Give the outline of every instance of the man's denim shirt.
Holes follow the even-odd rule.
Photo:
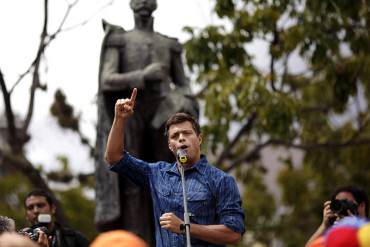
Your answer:
[[[241,205],[241,200],[237,185],[233,178],[222,171],[208,164],[206,158],[202,155],[200,160],[189,169],[185,171],[185,176],[188,200],[188,209],[191,223],[205,225],[222,224],[234,231],[243,234],[245,230],[244,225],[244,215]],[[157,247],[181,247],[186,246],[186,239],[184,235],[175,233],[160,227],[159,218],[164,213],[172,212],[178,217],[183,220],[184,209],[183,208],[183,199],[181,179],[176,163],[171,164],[166,162],[148,163],[138,159],[125,152],[124,157],[110,168],[113,171],[127,176],[133,181],[140,186],[150,190],[153,201],[153,205]],[[223,245],[218,245],[192,238],[192,246],[225,246]]]

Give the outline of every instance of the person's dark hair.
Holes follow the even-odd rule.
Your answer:
[[[331,198],[333,201],[339,193],[343,192],[347,192],[352,194],[358,204],[363,203],[361,202],[365,203],[365,214],[368,219],[369,215],[369,199],[365,191],[362,189],[358,187],[354,186],[347,186],[339,188],[333,193],[333,194]]]
[[[0,214],[0,234],[6,232],[10,232],[15,230],[15,224],[14,220],[6,216],[1,216]]]
[[[181,112],[175,114],[168,119],[165,126],[165,136],[169,137],[168,136],[168,133],[170,126],[175,124],[182,123],[188,121],[192,124],[193,129],[199,137],[200,133],[201,133],[199,124],[195,118],[189,114]]]
[[[44,190],[40,189],[35,189],[37,190],[34,190],[28,193],[25,198],[24,203],[26,203],[26,201],[29,197],[34,196],[40,196],[45,197],[47,201],[49,204],[50,205],[55,205],[55,202],[53,196],[48,192]]]

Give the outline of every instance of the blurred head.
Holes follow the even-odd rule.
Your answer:
[[[37,223],[37,218],[39,214],[49,214],[52,216],[54,215],[56,211],[56,207],[52,196],[47,192],[43,190],[34,190],[29,193],[26,197],[25,201],[26,217],[29,222],[33,225]]]
[[[144,17],[150,17],[157,7],[157,3],[156,0],[131,0],[130,2],[130,6],[134,13]]]
[[[0,235],[0,246],[3,247],[38,247],[38,245],[34,242],[28,238],[19,234],[15,233],[2,233],[4,234]]]
[[[91,247],[108,247],[106,246],[113,247],[148,247],[148,246],[142,239],[130,232],[123,230],[112,230],[114,231],[109,231],[101,234],[94,240],[90,246]]]
[[[15,231],[15,221],[12,219],[8,217],[4,216],[0,216],[0,234],[4,232],[11,232]]]
[[[198,123],[191,115],[184,113],[177,113],[169,118],[166,123],[165,129],[169,148],[175,156],[178,149],[182,149],[185,150],[188,156],[188,164],[192,164],[198,161],[200,157],[200,145],[202,142],[202,138],[200,132],[200,127]]]
[[[345,186],[347,187],[342,187],[336,190],[332,196],[331,200],[335,200],[333,199],[340,200],[347,200],[356,203],[358,206],[358,212],[360,217],[364,217],[368,218],[369,216],[369,200],[367,195],[365,191],[355,186]]]

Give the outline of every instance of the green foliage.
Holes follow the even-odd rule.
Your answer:
[[[16,228],[19,229],[27,226],[27,222],[25,218],[24,201],[26,194],[30,191],[31,187],[30,182],[29,184],[28,179],[19,173],[14,174],[8,174],[1,177],[0,182],[0,215],[8,216],[14,219],[16,223]],[[24,181],[21,183],[18,181]]]
[[[284,246],[302,246],[321,221],[323,203],[337,186],[355,184],[369,189],[370,168],[367,156],[370,143],[369,109],[370,95],[370,51],[369,40],[370,7],[368,1],[351,1],[251,0],[215,0],[214,12],[225,21],[225,25],[211,25],[202,29],[184,28],[193,37],[185,43],[187,65],[197,76],[197,82],[203,89],[198,96],[204,103],[207,123],[204,127],[206,150],[213,157],[224,156],[218,165],[223,168],[233,166],[249,172],[236,172],[243,185],[247,213],[248,237],[268,245],[274,237],[284,242]],[[272,208],[268,192],[258,186],[264,174],[256,172],[259,162],[247,169],[243,166],[252,154],[258,158],[260,149],[270,144],[300,148],[304,153],[304,161],[297,167],[292,165],[292,161],[286,160],[286,167],[279,172],[278,181],[281,191],[281,205]],[[267,45],[269,54],[266,58],[266,68],[256,67],[253,56],[248,52],[255,42],[261,42]],[[258,208],[263,209],[269,213],[265,220],[259,220],[260,214],[265,215]],[[298,59],[303,64],[299,70],[295,69]],[[237,130],[231,128],[239,125],[242,131],[236,136]],[[261,191],[260,200],[253,190]],[[261,232],[267,233],[265,237],[259,236]],[[259,164],[268,168],[270,164]],[[231,150],[224,155],[223,150]],[[243,131],[243,126],[250,126]]]
[[[59,125],[64,128],[71,129],[75,131],[79,131],[79,121],[78,117],[74,116],[74,110],[72,106],[67,103],[66,97],[63,92],[59,89],[55,92],[54,99],[54,101],[50,108],[50,111],[53,116],[57,118]]]
[[[86,196],[86,188],[77,187],[65,191],[61,191],[57,193],[57,194],[61,201],[63,207],[69,220],[71,228],[77,229],[82,233],[89,239],[92,240],[96,237],[97,233],[95,228],[94,217],[95,205],[93,199]]]
[[[78,230],[85,235],[88,239],[92,240],[97,234],[94,223],[94,212],[95,206],[93,198],[87,195],[89,191],[92,192],[93,187],[90,179],[86,179],[85,182],[76,186],[69,186],[63,179],[58,181],[63,184],[65,188],[61,190],[54,189],[53,192],[61,203],[63,209],[71,228]],[[29,221],[28,223],[25,217],[26,214],[24,205],[25,195],[34,189],[29,181],[27,177],[18,172],[13,171],[4,175],[0,178],[0,202],[0,215],[4,215],[13,218],[16,223],[16,228],[19,229],[29,226]],[[68,161],[65,157],[61,158],[64,171],[70,174]]]
[[[244,200],[243,206],[245,210],[246,216],[245,226],[246,228],[246,234],[250,236],[249,244],[255,242],[266,243],[270,243],[271,240],[274,233],[274,226],[273,219],[276,208],[274,199],[267,189],[263,181],[265,170],[258,166],[254,165],[247,169],[239,169],[237,175],[246,187],[242,196]]]

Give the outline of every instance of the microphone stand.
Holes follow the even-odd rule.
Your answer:
[[[190,230],[190,223],[188,210],[187,203],[187,190],[185,180],[184,169],[183,165],[179,162],[178,163],[178,169],[180,173],[181,177],[183,194],[184,213],[184,221],[186,237],[186,247],[191,247]]]

